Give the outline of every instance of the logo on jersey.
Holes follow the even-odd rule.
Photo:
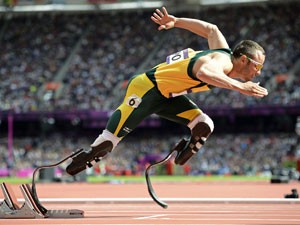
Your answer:
[[[133,108],[137,108],[142,101],[142,99],[136,95],[134,94],[133,94],[127,98],[126,103],[127,105],[133,107]]]

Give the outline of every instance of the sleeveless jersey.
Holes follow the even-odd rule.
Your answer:
[[[202,56],[206,55],[213,52],[219,52],[231,55],[231,50],[223,48],[222,49],[218,49],[199,51],[195,51],[189,48],[168,56],[166,59],[166,62],[160,64],[154,67],[146,73],[147,76],[153,83],[164,97],[169,98],[175,97],[181,95],[194,92],[198,92],[210,90],[213,86],[201,81],[193,75],[192,70],[196,60]]]

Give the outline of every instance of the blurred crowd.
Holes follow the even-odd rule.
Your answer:
[[[214,134],[208,139],[206,143],[194,157],[183,167],[176,167],[173,162],[173,171],[163,169],[159,174],[178,174],[201,175],[213,174],[220,175],[255,175],[270,176],[273,169],[283,167],[287,160],[292,161],[300,157],[300,145],[297,134],[271,133],[269,134]],[[5,139],[1,139],[0,150],[0,169],[3,176],[4,171],[9,175],[17,175],[24,171],[28,171],[23,176],[29,176],[34,168],[38,166],[52,164],[62,160],[62,158],[67,156],[80,148],[89,149],[90,140],[86,137],[76,137],[70,138],[58,133],[46,137],[30,138],[17,138],[14,142],[12,161],[7,150],[7,144]],[[158,137],[155,133],[147,133],[148,134],[133,135],[125,138],[108,157],[105,158],[93,168],[91,174],[112,175],[143,175],[145,169],[149,164],[163,159],[183,136],[168,134],[164,134]]]
[[[44,111],[63,109],[87,109],[108,110],[113,109],[121,102],[127,80],[136,73],[142,72],[165,60],[167,55],[188,47],[196,50],[208,48],[206,40],[186,31],[176,29],[158,32],[157,27],[150,19],[151,12],[106,12],[108,13],[71,15],[63,14],[43,14],[11,17],[2,19],[0,63],[0,109],[5,110],[11,109],[17,112]],[[275,4],[256,6],[248,6],[213,9],[204,9],[198,12],[182,12],[177,15],[202,19],[217,24],[226,37],[231,47],[242,39],[252,39],[257,41],[266,49],[267,57],[261,77],[258,78],[262,85],[269,89],[269,96],[263,99],[257,99],[244,96],[238,93],[216,88],[211,92],[192,95],[193,99],[200,105],[213,107],[222,105],[234,107],[254,106],[259,104],[282,105],[299,105],[300,93],[300,80],[298,74],[290,74],[300,56],[299,36],[300,32],[300,19],[298,15],[300,4]]]

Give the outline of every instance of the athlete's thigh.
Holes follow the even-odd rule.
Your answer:
[[[168,99],[165,103],[157,113],[159,116],[178,123],[186,125],[191,121],[197,116],[201,114],[202,112],[196,104],[190,99],[186,96],[179,96],[177,97]]]
[[[106,127],[112,133],[119,137],[123,137],[125,136],[138,126],[139,123],[144,119],[157,111],[157,108],[161,105],[161,101],[164,101],[165,98],[159,94],[157,90],[151,82],[144,76],[137,76],[132,79],[128,85],[126,95],[123,102],[111,116]]]

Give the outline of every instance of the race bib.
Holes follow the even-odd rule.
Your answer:
[[[189,57],[188,53],[188,49],[184,49],[184,50],[177,52],[168,56],[167,56],[166,60],[167,64],[169,64],[180,61]]]
[[[127,105],[133,107],[133,108],[137,108],[142,101],[142,99],[136,95],[134,94],[133,94],[127,98],[126,103]]]

